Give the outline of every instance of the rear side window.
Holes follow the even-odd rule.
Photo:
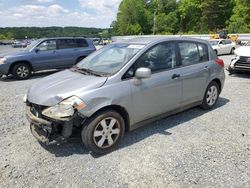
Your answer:
[[[57,40],[58,49],[64,49],[73,48],[77,48],[77,45],[74,39],[61,39]]]
[[[181,61],[183,66],[191,65],[206,61],[208,61],[208,53],[207,46],[204,44],[189,42],[182,42],[178,44],[180,52]]]
[[[226,44],[230,44],[233,43],[229,40],[226,40],[225,42]]]
[[[81,48],[84,47],[88,47],[88,44],[85,39],[76,39],[77,47]]]

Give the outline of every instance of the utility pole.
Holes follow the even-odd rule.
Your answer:
[[[153,20],[154,18],[153,22],[154,20],[153,25],[153,35],[155,35],[155,31],[156,21],[156,8],[154,11],[154,16]]]

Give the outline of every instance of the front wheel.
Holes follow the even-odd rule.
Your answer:
[[[202,104],[201,105],[202,108],[206,110],[212,109],[215,106],[219,96],[219,88],[218,84],[214,81],[212,81],[208,86],[205,93]]]
[[[97,154],[105,154],[111,152],[117,146],[121,139],[124,133],[125,127],[125,125],[124,120],[120,114],[112,110],[106,110],[98,113],[88,120],[86,125],[83,127],[81,136],[84,144],[88,149]]]
[[[232,48],[230,52],[230,54],[234,54],[235,52],[235,48]]]
[[[19,80],[22,80],[30,78],[31,74],[31,70],[30,66],[24,63],[20,63],[16,65],[13,68],[12,73],[14,77],[15,78]]]

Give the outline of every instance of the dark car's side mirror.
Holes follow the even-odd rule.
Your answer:
[[[142,67],[140,68],[138,68],[135,73],[135,78],[139,79],[143,79],[150,78],[152,73],[151,74],[151,69]]]

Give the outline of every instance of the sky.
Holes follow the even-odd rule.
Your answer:
[[[115,20],[119,5],[122,0],[0,0],[0,27],[20,27],[24,26],[27,27],[36,26],[40,27],[55,26],[69,26],[88,27],[105,28],[109,28],[111,23]]]

